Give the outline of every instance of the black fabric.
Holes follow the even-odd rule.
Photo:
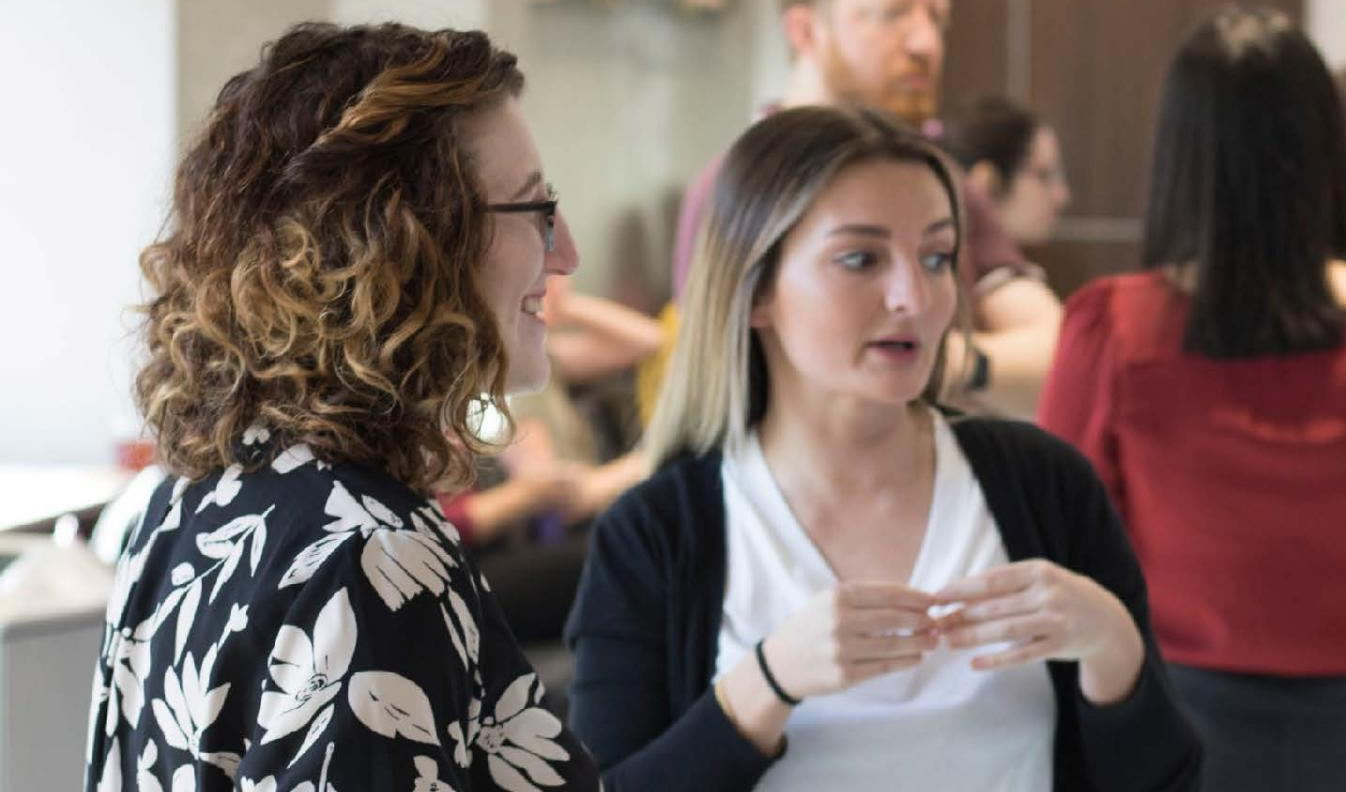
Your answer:
[[[651,789],[713,791],[750,789],[773,762],[742,737],[719,707],[710,688],[725,587],[725,530],[719,454],[676,459],[626,495],[599,519],[566,636],[578,660],[571,696],[570,725],[597,758],[608,792]],[[1110,707],[1093,707],[1079,692],[1077,663],[1048,663],[1058,711],[1053,787],[1064,792],[1140,792],[1144,790],[1197,790],[1202,746],[1177,706],[1151,633],[1143,577],[1118,519],[1088,462],[1070,447],[1028,424],[964,417],[950,423],[981,487],[1012,561],[1043,557],[1094,579],[1117,595],[1133,616],[1146,642],[1147,657],[1132,695]]]
[[[1226,672],[1173,664],[1168,667],[1178,695],[1207,746],[1202,787],[1205,792],[1264,792],[1268,790],[1292,790],[1296,792],[1341,792],[1346,783],[1346,677],[1289,677]]]
[[[120,560],[95,682],[86,789],[259,790],[497,789],[524,792],[538,786],[598,789],[597,769],[577,739],[540,705],[543,690],[513,638],[487,586],[463,552],[457,532],[437,507],[380,470],[318,461],[305,446],[287,449],[272,465],[249,473],[236,466],[194,482],[172,477],[160,486]],[[265,443],[265,430],[253,429],[244,442]]]

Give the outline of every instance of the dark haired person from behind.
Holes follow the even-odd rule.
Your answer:
[[[137,379],[137,396],[171,477],[157,490],[121,558],[95,681],[86,789],[285,791],[597,789],[596,771],[583,747],[540,703],[542,691],[491,596],[429,492],[438,483],[462,485],[484,443],[476,432],[484,401],[506,411],[504,393],[539,388],[549,374],[540,311],[547,277],[572,273],[578,257],[518,105],[523,79],[514,59],[478,32],[426,31],[390,24],[377,27],[298,26],[267,47],[259,64],[226,83],[201,136],[178,169],[172,230],[140,259],[152,293],[145,310],[148,359]]]
[[[1346,488],[1346,311],[1346,128],[1331,76],[1313,44],[1278,11],[1230,9],[1207,21],[1184,45],[1168,73],[1159,119],[1144,248],[1146,272],[1098,280],[1073,296],[1040,413],[1042,425],[1078,445],[1091,458],[1121,509],[1150,586],[1155,629],[1182,697],[1206,741],[1209,790],[1340,790],[1346,782]]]

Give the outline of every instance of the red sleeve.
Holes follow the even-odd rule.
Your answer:
[[[470,489],[456,494],[437,493],[436,498],[446,518],[458,531],[464,545],[472,546],[474,538],[475,529],[467,509],[467,503],[474,494]]]
[[[1116,449],[1114,416],[1115,410],[1114,388],[1116,364],[1115,339],[1111,318],[1113,284],[1107,278],[1097,280],[1078,291],[1067,302],[1055,357],[1039,403],[1037,418],[1042,427],[1074,445],[1090,459],[1119,511],[1123,511],[1122,484]]]

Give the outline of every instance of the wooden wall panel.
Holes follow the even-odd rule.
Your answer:
[[[1153,129],[1163,77],[1176,50],[1200,21],[1226,4],[1227,0],[955,0],[945,80],[945,105],[982,93],[1004,93],[1025,102],[1058,128],[1075,199],[1053,243],[1028,252],[1047,269],[1052,286],[1065,296],[1092,277],[1137,266],[1141,215],[1146,194]],[[1302,20],[1302,0],[1262,0]]]

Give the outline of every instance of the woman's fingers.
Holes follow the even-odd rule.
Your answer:
[[[882,661],[907,657],[919,659],[921,655],[936,648],[938,644],[938,637],[932,631],[913,635],[876,636],[856,637],[843,644],[841,661],[850,663]]]
[[[1016,616],[959,627],[945,633],[950,647],[956,649],[964,649],[999,642],[1022,642],[1044,637],[1054,637],[1064,633],[1064,624],[1062,619],[1054,614],[1036,613],[1023,616]]]
[[[932,629],[936,623],[924,610],[866,609],[844,612],[838,620],[838,632],[843,635],[883,635],[901,631],[910,633]]]
[[[1019,644],[1005,650],[977,656],[972,659],[972,666],[978,670],[993,670],[1051,659],[1060,644],[1059,638],[1041,637]]]
[[[835,601],[838,608],[843,610],[852,609],[914,610],[924,612],[937,603],[933,595],[913,589],[901,584],[888,582],[869,582],[860,581],[842,583],[835,589]]]

